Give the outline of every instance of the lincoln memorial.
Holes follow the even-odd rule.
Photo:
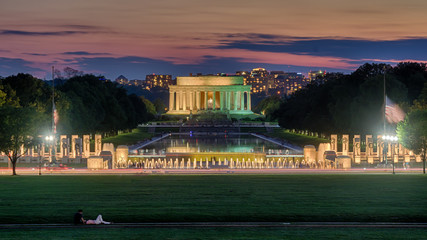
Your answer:
[[[191,76],[187,77],[177,77],[177,84],[169,86],[170,97],[169,102],[169,109],[168,114],[178,114],[187,115],[191,113],[196,114],[209,111],[212,112],[222,112],[232,114],[253,114],[251,108],[250,85],[243,85],[243,77],[239,76]]]

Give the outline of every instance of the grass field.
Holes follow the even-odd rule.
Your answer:
[[[0,223],[69,223],[74,212],[78,209],[83,208],[87,217],[94,217],[101,212],[107,221],[122,222],[139,222],[234,221],[284,221],[289,222],[312,221],[363,221],[394,222],[427,222],[427,177],[422,175],[359,175],[178,175],[108,176],[0,176]]]
[[[132,130],[132,132],[128,133],[123,133],[116,136],[102,139],[103,144],[104,143],[113,143],[116,147],[119,145],[131,145],[135,144],[140,141],[151,138],[153,134],[147,132],[147,128],[137,128]]]
[[[87,219],[95,218],[97,214],[102,214],[105,220],[118,223],[149,222],[248,222],[252,221],[281,222],[343,221],[350,222],[427,222],[427,176],[415,174],[407,175],[354,174],[350,175],[295,175],[185,175],[95,176],[0,176],[0,223],[71,223],[74,212],[82,207]],[[420,239],[427,234],[427,229],[362,229],[354,228],[322,229],[231,228],[214,229],[210,228],[186,228],[114,229],[72,228],[68,229],[17,230],[13,229],[0,230],[3,239],[26,238],[30,234],[32,239],[79,239],[99,239],[123,237],[127,239],[194,239],[361,239]]]
[[[203,240],[220,239],[235,239],[244,240],[259,239],[263,240],[288,239],[315,240],[324,239],[386,239],[390,240],[411,239],[417,240],[426,239],[427,229],[380,229],[364,228],[360,229],[352,228],[324,229],[296,228],[297,229],[257,228],[184,228],[142,228],[107,228],[89,228],[81,227],[79,228],[53,229],[30,229],[24,230],[18,229],[4,230],[0,230],[3,240],[10,239],[91,239],[145,239],[199,239]]]
[[[283,139],[293,144],[303,147],[306,145],[313,145],[317,147],[320,143],[326,143],[331,142],[327,139],[326,139],[300,134],[289,132],[288,130],[280,128],[276,128],[274,132],[269,133],[265,133],[265,135],[268,135],[272,137],[275,137]]]

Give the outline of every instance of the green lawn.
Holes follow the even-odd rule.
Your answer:
[[[154,134],[146,132],[148,128],[136,128],[130,133],[123,133],[116,136],[102,139],[103,144],[104,143],[113,143],[116,147],[119,145],[131,145],[135,144],[140,141],[151,138]]]
[[[75,210],[82,208],[88,218],[95,218],[97,214],[102,214],[107,221],[122,222],[159,222],[216,221],[222,222],[233,221],[278,221],[282,222],[319,221],[427,222],[427,175],[375,175],[371,174],[331,175],[296,175],[190,175],[92,176],[0,176],[0,223],[70,223]]]
[[[3,240],[12,239],[91,239],[171,239],[199,239],[203,240],[218,239],[237,239],[241,240],[260,239],[266,239],[270,240],[281,239],[297,239],[308,240],[331,239],[386,239],[390,240],[411,239],[426,239],[427,233],[427,229],[388,229],[354,228],[322,229],[295,228],[290,229],[286,228],[214,228],[115,228],[89,228],[82,227],[78,228],[52,229],[28,229],[24,230],[18,229],[4,230],[0,230]]]
[[[327,139],[304,135],[302,134],[292,133],[285,129],[280,128],[276,128],[274,132],[269,133],[265,133],[265,135],[269,135],[270,136],[275,137],[286,140],[293,144],[303,147],[306,145],[313,145],[317,147],[320,143],[326,143],[331,142]]]

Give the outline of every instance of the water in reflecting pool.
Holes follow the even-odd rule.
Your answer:
[[[283,154],[288,150],[281,146],[250,135],[187,135],[171,135],[171,136],[158,141],[139,149],[139,154],[147,154],[152,155],[170,153],[183,153],[206,152],[223,152],[246,153],[250,153]]]

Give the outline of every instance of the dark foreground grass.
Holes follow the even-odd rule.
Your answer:
[[[423,175],[320,175],[178,175],[102,176],[0,176],[0,223],[70,223],[74,212],[78,209],[84,209],[86,218],[95,218],[97,214],[102,214],[105,220],[123,223],[142,222],[203,222],[212,221],[217,222],[252,221],[283,222],[330,221],[393,222],[427,222],[427,177]]]
[[[270,240],[281,239],[300,239],[307,240],[330,239],[386,239],[390,240],[397,239],[427,239],[427,229],[382,229],[360,228],[315,229],[303,228],[199,228],[107,228],[91,228],[79,227],[81,228],[53,229],[31,229],[19,230],[15,229],[7,230],[0,230],[3,240],[10,239],[91,239],[171,239],[201,239],[205,240],[214,239],[243,239],[247,240],[254,239],[266,239]]]

